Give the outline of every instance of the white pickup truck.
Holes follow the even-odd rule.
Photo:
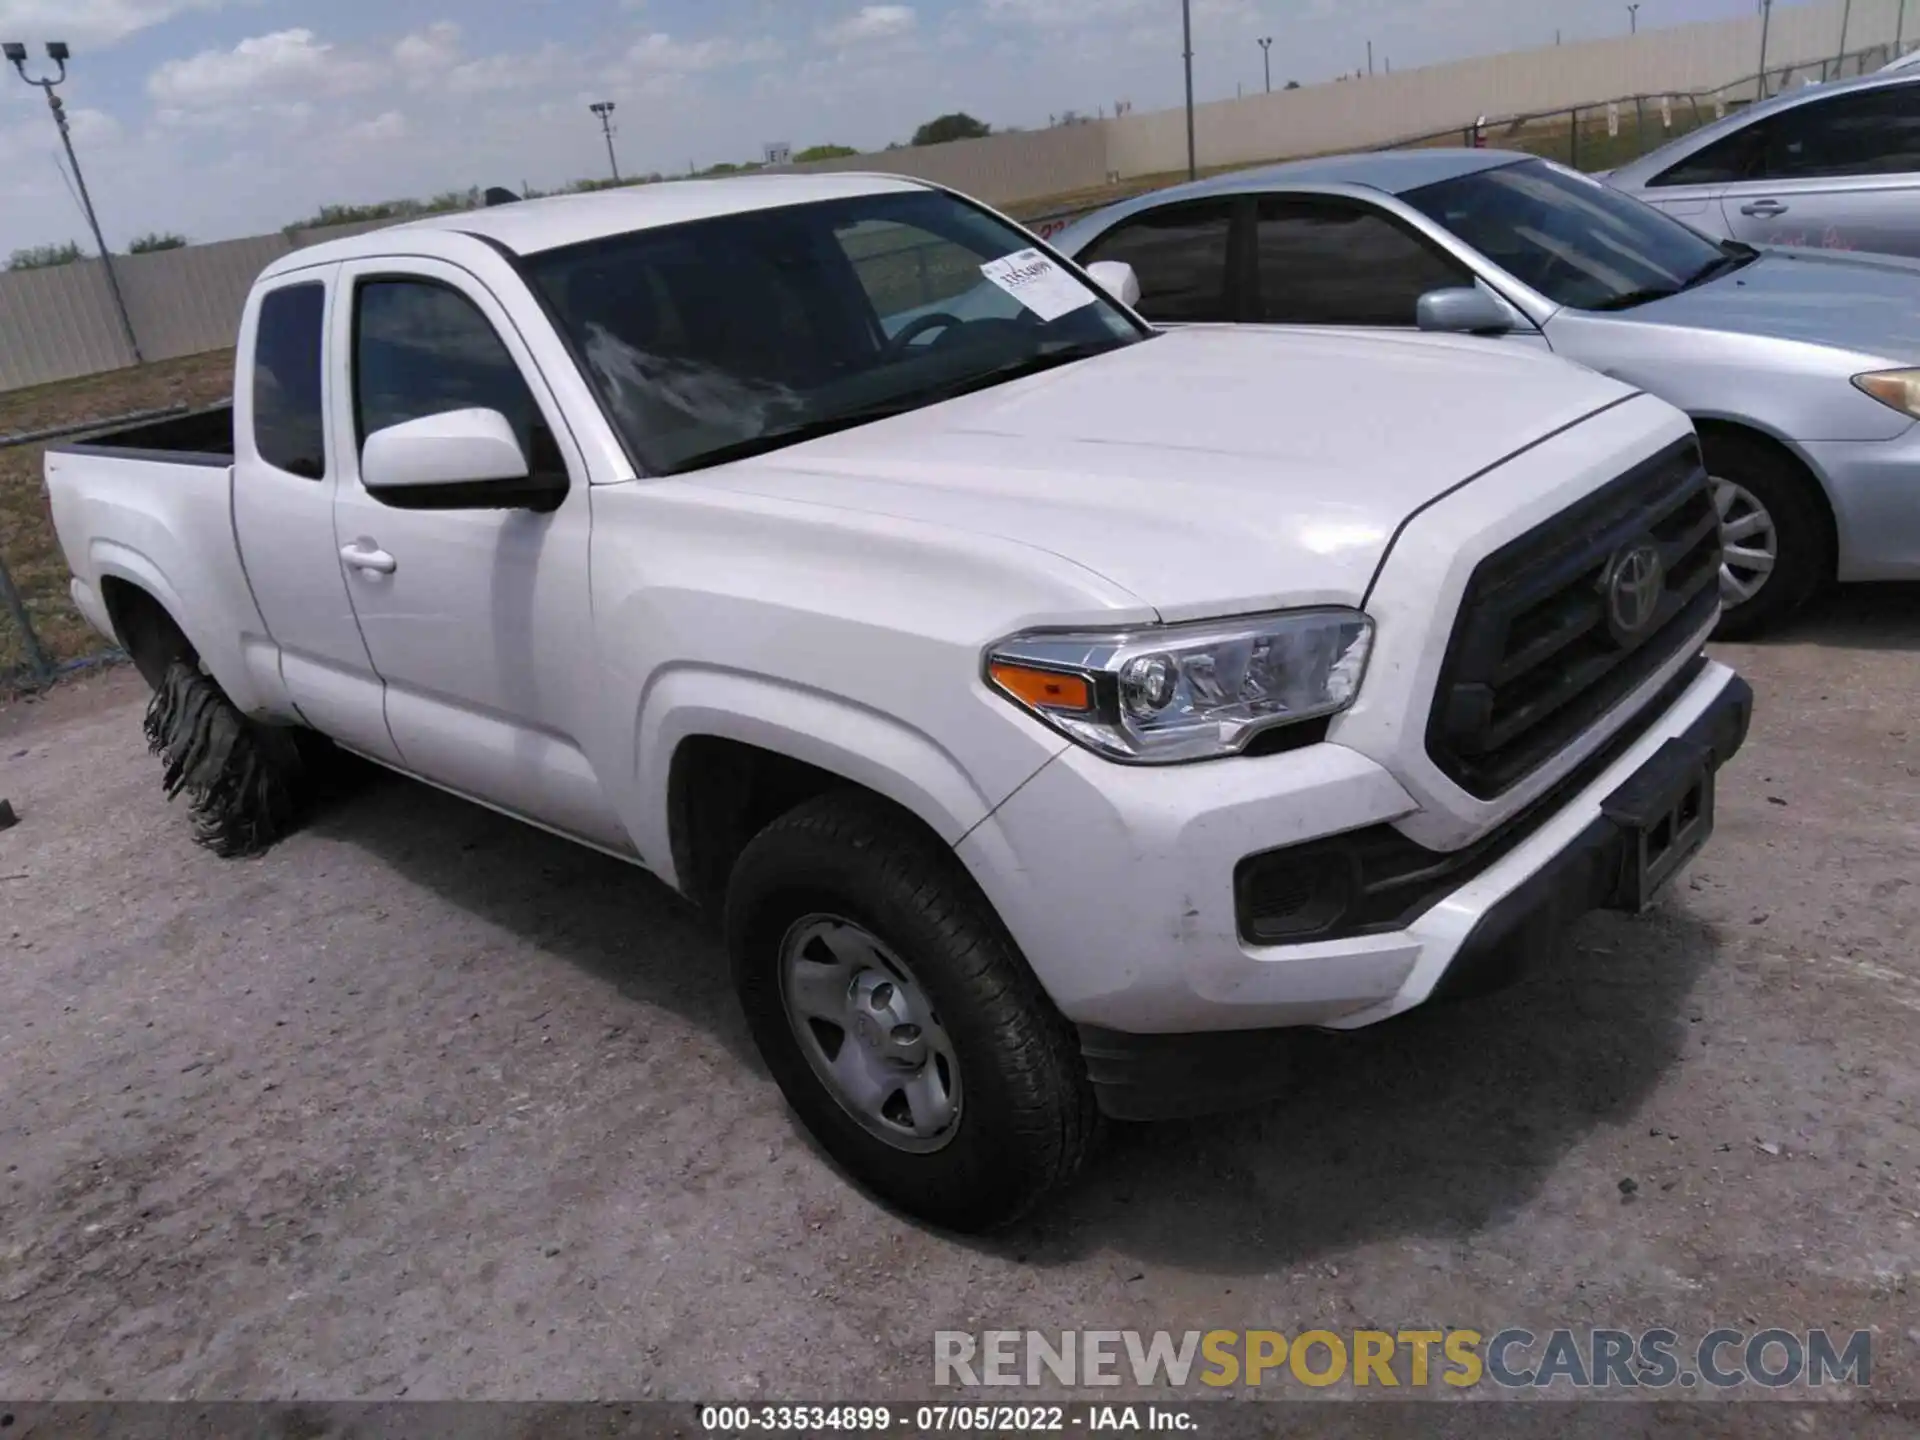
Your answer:
[[[1589,908],[1641,908],[1712,828],[1715,773],[1744,740],[1751,692],[1702,648],[1717,615],[1718,526],[1689,422],[1669,405],[1564,362],[1433,338],[1152,330],[1127,309],[1128,271],[1086,272],[964,196],[891,176],[755,177],[505,205],[319,245],[270,266],[245,307],[232,408],[51,451],[46,477],[79,608],[126,646],[157,691],[147,728],[218,849],[254,848],[298,821],[314,737],[636,863],[722,918],[736,987],[768,1066],[798,1115],[846,1169],[892,1203],[960,1229],[1004,1223],[1073,1174],[1105,1115],[1153,1119],[1258,1100],[1284,1083],[1287,1027],[1356,1027],[1496,983]],[[959,320],[937,307],[987,276],[1006,297]]]

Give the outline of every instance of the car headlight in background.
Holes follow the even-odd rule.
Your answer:
[[[1854,376],[1851,381],[1857,388],[1878,401],[1913,418],[1920,418],[1920,369],[1906,369],[1867,373]]]
[[[1357,610],[1323,608],[1200,623],[1103,632],[1033,632],[996,644],[987,656],[987,680],[1002,694],[1083,745],[1115,760],[1152,763],[1192,761],[1237,753],[1258,732],[1336,713],[1353,704],[1372,645],[1373,622]]]

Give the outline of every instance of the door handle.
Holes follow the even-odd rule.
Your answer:
[[[357,544],[343,547],[340,552],[341,558],[348,566],[364,571],[391,575],[397,568],[397,563],[391,555],[377,548],[362,548]]]
[[[1786,212],[1790,208],[1773,199],[1762,199],[1740,206],[1740,213],[1747,216],[1762,218],[1772,218]]]

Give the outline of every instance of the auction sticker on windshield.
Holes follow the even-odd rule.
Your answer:
[[[1095,297],[1087,287],[1041,252],[1030,248],[981,265],[982,275],[1045,321],[1051,321],[1091,303]]]

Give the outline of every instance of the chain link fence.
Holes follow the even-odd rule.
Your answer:
[[[1827,59],[1774,67],[1709,91],[1637,94],[1566,109],[1483,118],[1476,123],[1400,139],[1375,148],[1384,150],[1461,145],[1525,151],[1561,161],[1589,173],[1619,167],[1695,129],[1752,104],[1795,88],[1874,73],[1910,47],[1879,44]]]

